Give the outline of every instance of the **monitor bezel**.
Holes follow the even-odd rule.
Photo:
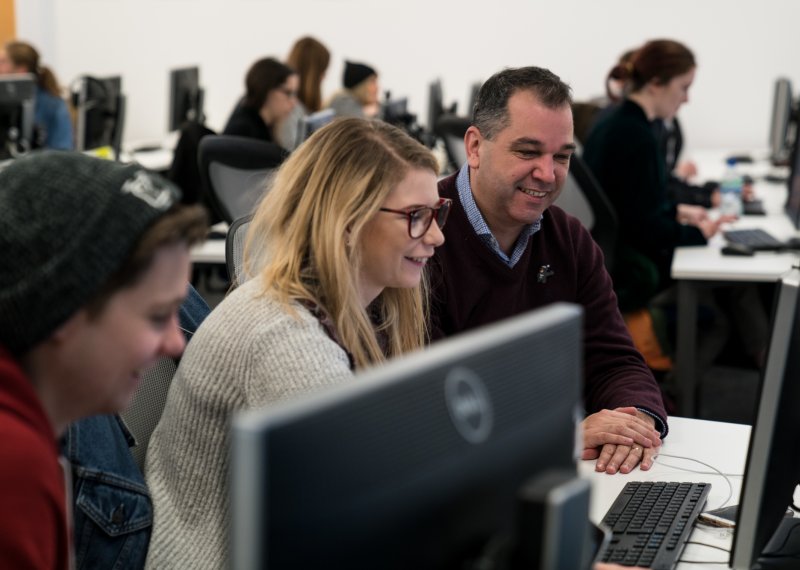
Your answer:
[[[786,424],[793,424],[795,428],[789,436],[800,442],[800,423],[786,407],[786,391],[793,389],[792,384],[798,378],[787,378],[788,370],[794,368],[788,359],[793,356],[792,349],[800,340],[800,270],[795,268],[780,279],[773,312],[773,324],[767,360],[761,382],[756,421],[752,427],[730,558],[730,567],[739,570],[748,570],[756,563],[783,519],[786,506],[778,507],[781,494],[788,493],[790,499],[800,479],[800,460],[796,460],[793,466],[786,463],[786,452],[776,448],[786,433]],[[782,467],[794,468],[794,475],[783,473]],[[776,485],[776,476],[780,477]]]

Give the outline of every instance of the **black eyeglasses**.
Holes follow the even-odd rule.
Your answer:
[[[430,227],[434,219],[440,229],[444,228],[449,213],[452,200],[443,198],[438,201],[436,206],[432,207],[422,207],[407,211],[398,210],[381,207],[379,211],[393,213],[405,216],[408,220],[408,234],[413,239],[418,239],[425,235]]]

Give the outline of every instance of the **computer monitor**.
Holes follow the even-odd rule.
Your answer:
[[[434,132],[437,121],[441,115],[445,112],[444,108],[442,87],[440,79],[437,79],[429,84],[428,103],[428,109],[427,128],[429,132]]]
[[[195,66],[186,68],[174,69],[170,71],[169,92],[169,111],[168,128],[169,132],[180,130],[183,125],[188,122],[204,122],[203,114],[204,92],[200,86],[199,77],[199,68]]]
[[[581,404],[582,354],[581,309],[575,305],[557,304],[432,344],[426,349],[356,375],[355,380],[306,399],[240,415],[233,421],[232,450],[233,567],[237,569],[334,568],[465,568],[464,561],[506,543],[513,531],[517,491],[534,476],[556,469],[576,476],[576,416]],[[584,512],[570,523],[573,535],[564,547],[574,554],[584,554],[580,530],[588,524],[588,501]],[[577,562],[560,567],[581,568]]]
[[[298,130],[297,145],[303,142],[312,134],[334,120],[336,116],[336,112],[332,109],[323,109],[303,117],[299,123]]]
[[[34,115],[36,88],[35,76],[31,74],[11,74],[0,76],[0,160],[17,157],[31,149],[34,144]]]
[[[779,78],[775,80],[770,129],[769,141],[770,149],[770,159],[775,164],[786,164],[794,141],[796,130],[796,124],[794,114],[791,82],[785,78]]]
[[[397,125],[403,125],[416,118],[408,112],[408,101],[407,97],[392,99],[387,92],[387,96],[381,107],[381,118],[386,122]]]
[[[77,120],[77,150],[91,150],[107,146],[112,148],[115,158],[119,159],[125,116],[125,98],[121,87],[122,81],[120,76],[100,78],[89,76],[82,76],[78,82],[78,89],[76,94]]]
[[[773,313],[773,324],[766,366],[763,375],[757,415],[751,435],[730,560],[731,567],[738,570],[749,570],[759,561],[759,568],[797,568],[800,551],[800,519],[783,519],[788,506],[792,504],[794,491],[800,480],[800,386],[800,321],[798,295],[800,288],[800,271],[794,269],[780,280]],[[780,553],[785,553],[788,557],[781,557]]]
[[[800,137],[797,137],[793,144],[789,160],[790,170],[790,175],[787,182],[787,199],[784,208],[786,214],[794,225],[796,229],[800,229]]]

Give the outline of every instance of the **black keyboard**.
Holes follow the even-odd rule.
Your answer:
[[[730,242],[746,245],[755,250],[779,250],[784,248],[785,244],[767,232],[761,229],[744,229],[740,230],[733,230],[724,232],[725,239]]]
[[[706,483],[636,482],[628,482],[601,522],[612,531],[613,535],[609,545],[603,555],[601,560],[628,566],[638,566],[661,570],[670,570],[675,567],[691,532],[694,523],[704,507],[711,485]]]

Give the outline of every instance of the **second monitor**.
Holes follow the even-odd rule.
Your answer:
[[[170,70],[169,93],[169,109],[168,128],[170,132],[179,130],[186,122],[195,122],[202,123],[204,119],[203,115],[204,91],[200,86],[199,69],[197,66]]]

